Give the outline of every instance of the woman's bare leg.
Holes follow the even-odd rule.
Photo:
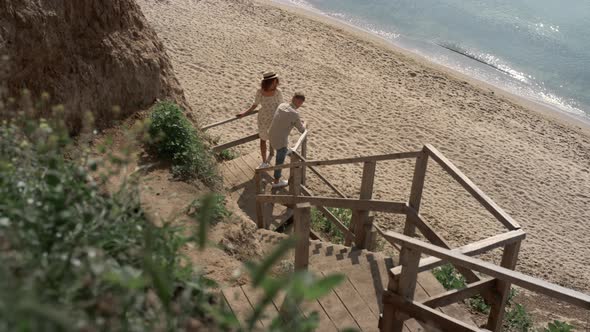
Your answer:
[[[261,139],[260,142],[260,149],[263,163],[267,161],[266,160],[267,148],[266,141]]]
[[[269,140],[268,149],[269,147],[269,152],[268,157],[265,162],[268,164],[271,164],[271,161],[274,155],[274,149],[270,143],[270,141]]]

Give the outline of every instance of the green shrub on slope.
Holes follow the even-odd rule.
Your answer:
[[[150,135],[154,138],[152,145],[159,157],[172,161],[172,173],[177,177],[181,179],[188,179],[197,177],[208,185],[215,185],[219,179],[217,173],[215,159],[213,155],[207,147],[203,139],[190,123],[179,106],[171,102],[166,101],[157,103],[150,116],[151,122],[149,129]]]

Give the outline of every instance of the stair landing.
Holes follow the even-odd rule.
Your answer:
[[[244,211],[252,220],[256,220],[255,202],[256,196],[256,190],[254,180],[255,169],[260,165],[261,161],[259,153],[255,152],[246,155],[242,155],[232,160],[224,162],[220,165],[220,170],[223,177],[224,187],[233,201],[237,202],[240,209]],[[292,210],[280,205],[274,205],[272,214],[274,219],[271,222],[270,229],[274,230],[292,216]],[[262,177],[263,185],[270,187],[273,179],[269,173],[264,173]],[[283,170],[283,178],[289,178],[289,169]],[[279,189],[277,193],[284,194],[288,193],[286,189]],[[267,193],[272,190],[266,190]]]

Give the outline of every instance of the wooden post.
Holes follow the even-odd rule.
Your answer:
[[[265,226],[263,210],[263,203],[261,203],[257,201],[256,204],[256,223],[258,228],[264,228]],[[259,172],[255,172],[254,180],[255,184],[256,195],[262,194],[264,193],[264,189],[263,189],[261,180],[261,176]]]
[[[414,172],[410,196],[409,202],[409,206],[411,207],[418,213],[419,211],[427,168],[428,159],[428,155],[425,149],[423,149],[422,153],[417,157]],[[415,234],[415,226],[412,222],[409,217],[406,217],[405,225],[404,230],[404,235],[413,237]]]
[[[303,160],[307,160],[307,138],[306,136],[302,143],[301,148],[301,155],[303,158]],[[303,167],[302,172],[302,179],[301,181],[302,185],[306,186],[306,171],[307,167]]]
[[[511,284],[509,282],[498,279],[496,279],[495,292],[490,292],[494,295],[494,300],[491,304],[491,308],[486,327],[489,331],[499,332],[502,330],[503,320],[505,312],[505,308],[510,292]],[[501,266],[508,269],[514,270],[516,266],[520,247],[520,241],[505,246],[502,257]]]
[[[407,317],[404,313],[399,311],[397,307],[388,301],[388,293],[398,294],[407,300],[413,301],[417,282],[418,269],[420,258],[420,251],[413,249],[404,247],[403,254],[400,258],[400,263],[402,270],[400,276],[390,276],[390,280],[387,291],[383,294],[383,317],[380,325],[383,332],[401,332],[405,321]]]
[[[367,239],[369,239],[372,227],[372,219],[369,219],[369,210],[353,210],[351,220],[350,230],[355,232],[355,247],[362,249],[366,248],[368,244]],[[360,199],[371,199],[372,197],[376,165],[375,161],[364,162],[360,195]]]
[[[302,177],[301,179],[302,174],[299,172],[299,168],[293,167],[290,168],[289,183],[289,191],[291,195],[298,196],[300,195],[301,189],[300,187],[302,182]],[[296,154],[291,154],[290,156],[290,160],[291,164],[299,162],[300,160]]]
[[[310,242],[309,238],[311,218],[311,205],[308,203],[300,203],[295,206],[294,215],[296,241],[295,254],[295,270],[307,270],[309,263],[309,250]]]

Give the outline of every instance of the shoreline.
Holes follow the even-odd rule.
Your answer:
[[[590,135],[590,119],[586,119],[566,112],[555,107],[516,94],[481,80],[458,71],[452,68],[431,61],[419,54],[406,49],[397,45],[391,41],[370,31],[341,20],[316,12],[316,11],[274,0],[252,0],[260,4],[268,5],[308,18],[344,31],[364,40],[386,48],[409,58],[427,67],[444,72],[456,79],[466,81],[470,84],[484,90],[492,91],[495,95],[500,96],[528,110],[541,115],[548,119],[570,128],[582,131],[585,135]]]

